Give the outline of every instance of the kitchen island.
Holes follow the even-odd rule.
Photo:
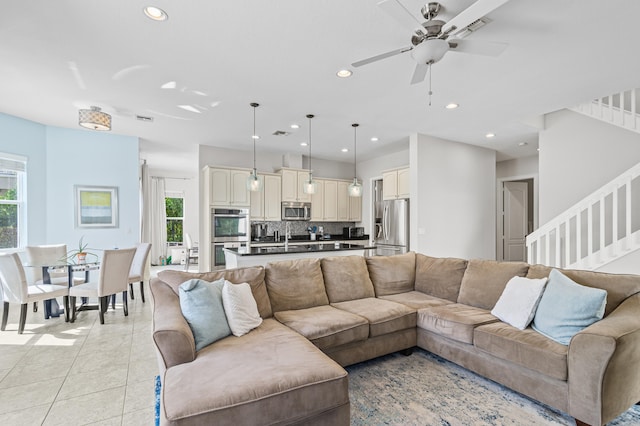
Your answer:
[[[320,258],[332,256],[346,256],[353,255],[364,256],[365,252],[375,248],[370,246],[351,244],[330,242],[321,244],[290,245],[286,248],[283,246],[270,247],[230,248],[224,248],[226,263],[226,269],[250,266],[265,265],[269,262],[306,258]]]

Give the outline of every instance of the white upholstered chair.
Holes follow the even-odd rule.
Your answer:
[[[185,264],[185,271],[188,271],[192,259],[198,260],[199,254],[198,249],[199,248],[195,246],[189,233],[185,233],[185,238],[186,250],[185,257],[186,255]]]
[[[74,322],[76,317],[76,297],[97,297],[99,301],[98,308],[99,316],[101,324],[104,324],[104,314],[107,309],[110,296],[122,292],[123,296],[123,305],[124,315],[128,317],[128,298],[127,294],[129,273],[136,250],[134,247],[129,249],[105,250],[100,265],[100,271],[98,279],[86,283],[75,285],[69,289],[69,293],[72,312],[71,315],[71,322]]]
[[[142,302],[145,303],[144,288],[144,284],[145,276],[147,271],[148,259],[151,247],[151,243],[140,243],[137,247],[129,273],[129,279],[130,295],[132,300],[134,299],[133,282],[140,282],[140,291]]]
[[[53,265],[57,263],[65,263],[67,259],[67,246],[63,244],[56,245],[26,246],[27,263],[34,265]],[[50,284],[61,285],[68,286],[68,269],[62,266],[59,270],[49,272],[50,278]],[[36,267],[29,268],[31,280],[35,284],[44,284],[42,268]],[[84,277],[73,277],[73,284],[83,283],[85,281]],[[34,304],[34,312],[37,311],[37,301]]]
[[[6,328],[10,303],[21,304],[21,309],[18,327],[18,333],[23,334],[26,321],[27,307],[29,303],[60,297],[64,298],[66,320],[68,320],[68,302],[69,288],[67,284],[62,285],[48,284],[38,284],[28,285],[26,274],[20,259],[17,253],[0,254],[0,281],[2,288],[2,294],[4,306],[1,328],[3,332]]]

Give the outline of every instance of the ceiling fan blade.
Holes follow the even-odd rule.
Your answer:
[[[418,63],[414,71],[410,84],[414,84],[422,82],[425,79],[427,71],[428,71],[429,65],[425,64]]]
[[[510,0],[478,0],[453,18],[442,27],[442,32],[454,34],[475,21],[485,16],[505,3]],[[456,29],[452,31],[452,27],[456,27]]]
[[[413,49],[413,47],[405,47],[398,49],[384,53],[362,60],[350,64],[354,67],[358,67],[377,61],[393,56],[409,51]]]
[[[508,43],[482,41],[478,40],[462,39],[451,39],[449,41],[450,51],[464,53],[488,56],[498,56],[508,47]]]
[[[422,22],[417,19],[399,0],[384,0],[378,3],[378,6],[398,22],[404,29],[421,29],[423,34],[427,34],[422,26]]]

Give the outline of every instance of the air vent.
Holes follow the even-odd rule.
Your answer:
[[[137,115],[136,114],[136,119],[140,121],[147,122],[153,122],[154,120],[154,118],[152,117]]]
[[[291,133],[284,131],[280,130],[276,130],[273,134],[275,136],[287,136]]]

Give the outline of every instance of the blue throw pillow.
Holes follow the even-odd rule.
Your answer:
[[[532,325],[533,329],[555,341],[564,345],[568,345],[572,337],[583,329],[603,318],[607,297],[606,290],[584,286],[574,282],[554,268],[550,273],[548,283],[540,301]]]
[[[192,279],[180,285],[179,290],[180,305],[183,315],[187,321],[191,329],[195,339],[195,346],[197,351],[214,342],[230,335],[231,331],[227,321],[222,301],[222,290],[225,280],[221,279],[212,283],[197,279]]]

